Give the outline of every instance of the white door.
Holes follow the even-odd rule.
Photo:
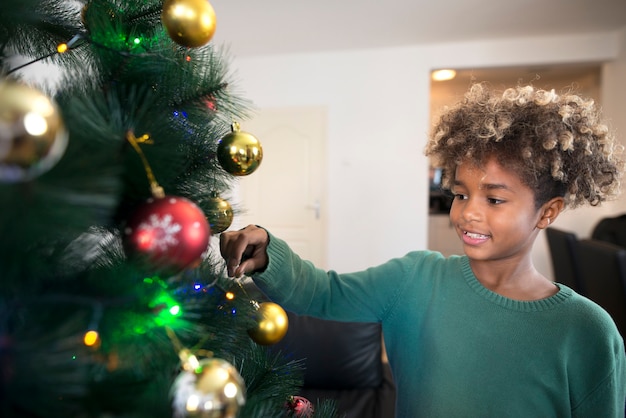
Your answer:
[[[241,129],[259,138],[263,151],[263,159],[256,171],[239,179],[240,209],[242,213],[238,217],[238,225],[256,224],[265,227],[278,237],[286,241],[301,258],[309,260],[319,267],[325,268],[326,211],[325,198],[325,150],[327,123],[327,110],[322,107],[299,107],[295,108],[266,109],[259,111],[252,119],[241,122]]]

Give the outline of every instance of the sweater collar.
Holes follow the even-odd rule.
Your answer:
[[[495,304],[500,306],[506,309],[527,312],[542,311],[552,309],[560,305],[570,298],[573,294],[572,289],[559,283],[555,283],[560,290],[554,295],[543,299],[531,301],[523,301],[511,299],[498,294],[483,286],[475,276],[470,266],[469,259],[466,255],[460,258],[462,272],[465,279],[470,288],[480,296]]]

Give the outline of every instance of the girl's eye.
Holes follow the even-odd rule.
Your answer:
[[[453,196],[455,200],[466,200],[467,198],[467,196],[463,194],[458,193],[454,193]]]
[[[494,198],[489,198],[487,199],[490,204],[496,205],[500,204],[504,202],[505,201],[500,199]]]

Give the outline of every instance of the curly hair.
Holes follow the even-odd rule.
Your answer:
[[[442,187],[449,189],[453,181],[457,165],[465,161],[480,166],[493,157],[501,164],[518,174],[522,182],[534,191],[536,208],[556,196],[565,197],[568,207],[575,207],[586,203],[595,206],[618,195],[624,162],[621,158],[623,146],[617,144],[613,135],[602,121],[593,100],[584,99],[573,93],[558,94],[553,91],[537,89],[532,86],[521,86],[507,89],[500,94],[490,90],[485,83],[473,84],[462,101],[444,113],[435,126],[425,152],[435,166],[443,169]]]

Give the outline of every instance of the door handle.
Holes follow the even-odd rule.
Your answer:
[[[314,211],[315,215],[315,219],[320,219],[321,205],[319,199],[316,199],[314,203],[306,206],[308,208],[306,209],[311,209]]]

